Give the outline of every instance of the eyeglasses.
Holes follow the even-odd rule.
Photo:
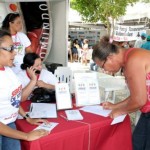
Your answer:
[[[102,66],[101,67],[103,70],[104,68],[105,64],[107,60],[108,59],[105,59]]]
[[[13,45],[10,47],[0,47],[0,49],[3,49],[4,50],[12,53],[15,49],[15,46]]]

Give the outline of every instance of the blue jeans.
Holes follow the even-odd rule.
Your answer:
[[[138,122],[133,133],[133,150],[150,150],[150,113],[145,114],[143,113],[142,113]]]
[[[15,139],[7,137],[0,135],[0,150],[21,150],[20,141],[20,140]],[[15,123],[11,123],[6,126],[9,126],[11,128],[16,129]]]

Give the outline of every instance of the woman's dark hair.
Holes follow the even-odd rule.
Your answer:
[[[2,29],[9,30],[9,23],[12,22],[13,23],[16,18],[21,16],[20,15],[19,13],[10,13],[8,14],[7,15],[3,21],[2,24]]]
[[[4,41],[4,37],[7,36],[11,37],[11,34],[4,30],[1,30],[0,28],[0,46],[3,41]]]
[[[73,44],[78,44],[78,39],[74,39],[73,42]]]
[[[40,58],[38,54],[34,53],[29,53],[25,54],[25,55],[23,59],[23,64],[21,64],[21,68],[22,70],[26,70],[28,66],[29,67],[30,67],[34,65],[36,59]]]
[[[94,46],[93,47],[92,59],[95,60],[93,59],[97,58],[102,61],[107,59],[108,56],[113,53],[118,53],[119,51],[118,46],[114,44],[109,42],[109,37],[107,36],[103,36],[100,41],[99,43]]]

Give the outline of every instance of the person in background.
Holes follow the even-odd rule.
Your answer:
[[[83,44],[82,57],[82,64],[88,65],[87,64],[87,54],[89,49],[88,46],[88,42],[90,42],[86,39],[85,38]]]
[[[39,87],[41,87],[49,89],[55,89],[55,84],[58,83],[58,79],[50,72],[44,69],[42,69],[42,63],[41,59],[38,54],[34,53],[28,53],[24,56],[23,61],[23,63],[21,65],[22,72],[21,70],[18,75],[17,75],[21,82],[23,87],[22,101],[24,101],[28,99],[30,99],[31,94],[34,88]]]
[[[22,28],[22,23],[21,19],[20,14],[16,13],[9,13],[5,18],[2,23],[2,29],[4,29],[10,32],[10,33],[12,37],[14,46],[15,46],[15,51],[17,52],[17,56],[16,54],[14,61],[14,64],[12,68],[12,69],[16,74],[21,70],[20,65],[22,64],[24,55],[26,54],[24,53],[32,52],[31,45],[31,43],[27,36],[23,33],[21,32]]]
[[[31,42],[31,48],[34,53],[38,53],[40,48],[41,48],[41,42],[40,44],[41,38],[42,32],[43,32],[42,28],[39,28],[35,29],[31,30],[33,31],[28,31],[27,34],[28,37]]]
[[[104,40],[99,42],[98,44],[93,47],[93,52],[92,57],[96,64],[105,70],[114,73],[118,72],[122,67],[124,74],[131,95],[122,101],[115,104],[113,104],[109,102],[104,102],[102,105],[104,109],[108,109],[112,110],[109,115],[112,118],[139,110],[142,112],[139,120],[134,130],[133,135],[133,150],[149,150],[150,148],[150,141],[149,143],[150,135],[150,120],[149,122],[150,114],[150,51],[144,50],[145,49],[134,48],[124,49],[126,48],[119,47],[111,43],[109,43],[109,38],[105,38],[105,42]],[[138,74],[137,76],[137,72],[138,70]]]
[[[142,44],[146,42],[147,35],[145,34],[147,33],[142,33],[140,39],[137,39],[135,42],[134,48],[139,48],[143,45]]]
[[[67,45],[68,51],[68,55],[70,56],[70,60],[72,63],[72,56],[71,45],[72,45],[71,41],[71,37],[72,36],[68,35],[68,41]]]
[[[78,47],[79,49],[78,39],[75,39],[74,41],[73,39],[72,48],[73,61],[77,62],[78,60]]]
[[[98,69],[98,67],[96,63],[91,60],[90,63],[90,69],[93,71],[97,71]]]
[[[129,48],[133,48],[134,46],[134,41],[129,41]]]
[[[141,48],[145,49],[150,50],[150,35],[149,37],[148,35],[147,40],[144,44],[142,44]]]
[[[81,50],[83,47],[83,43],[84,39],[82,37],[79,41],[79,46]]]
[[[18,79],[14,73],[10,68],[13,64],[14,56],[15,58],[16,53],[14,50],[13,42],[11,36],[8,32],[1,30],[0,31],[0,84],[0,134],[0,150],[21,150],[20,146],[20,142],[19,139],[22,140],[30,141],[35,140],[46,135],[48,135],[48,131],[42,130],[35,130],[28,133],[21,132],[16,129],[15,123],[14,123],[18,116],[18,113],[25,118],[28,123],[37,125],[41,122],[45,122],[46,124],[46,121],[42,119],[31,119],[24,111],[21,107],[20,104],[21,97],[22,91],[22,86]]]

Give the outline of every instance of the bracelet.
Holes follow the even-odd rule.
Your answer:
[[[28,113],[22,118],[27,119],[29,117],[30,117]]]

